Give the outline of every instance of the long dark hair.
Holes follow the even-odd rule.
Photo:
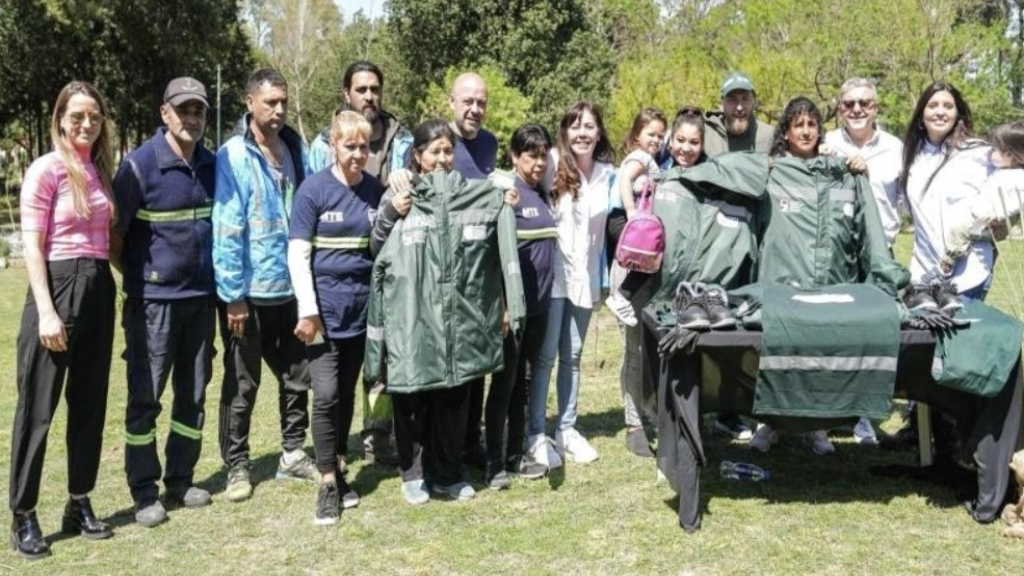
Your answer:
[[[782,118],[775,131],[770,156],[779,156],[788,152],[789,143],[785,138],[793,122],[803,115],[809,115],[817,121],[819,127],[817,151],[824,140],[822,115],[815,103],[805,96],[797,96],[788,102],[783,112]]]
[[[901,192],[905,191],[909,170],[917,156],[923,143],[927,140],[927,131],[923,124],[923,116],[928,103],[936,93],[946,91],[953,97],[957,112],[957,122],[942,142],[949,144],[945,153],[947,157],[956,149],[961,147],[974,136],[972,115],[969,107],[959,91],[951,84],[941,81],[936,81],[925,88],[918,100],[904,139],[903,164],[901,176],[899,182],[899,188]]]
[[[578,199],[581,184],[578,167],[568,140],[568,129],[582,117],[584,113],[589,112],[593,117],[598,130],[598,140],[595,145],[593,156],[594,161],[610,163],[614,161],[614,154],[612,146],[604,126],[600,107],[588,101],[579,101],[568,108],[560,123],[560,128],[556,146],[559,152],[559,157],[551,193],[552,200],[556,200],[558,195],[562,193],[570,193],[573,199]]]
[[[656,108],[649,107],[644,109],[635,116],[631,127],[622,145],[622,152],[625,156],[632,152],[640,135],[646,126],[653,121],[660,121],[665,128],[668,129],[668,122],[664,113]]]
[[[447,138],[454,148],[456,140],[455,135],[448,123],[444,120],[440,118],[433,118],[423,122],[414,128],[412,132],[413,138],[413,151],[421,153],[428,147],[430,143],[439,138]],[[410,158],[410,166],[415,172],[419,173],[421,168],[414,152]]]
[[[992,146],[1011,161],[1012,167],[1017,168],[1024,167],[1024,121],[1016,121],[1001,125],[995,128],[991,135]]]

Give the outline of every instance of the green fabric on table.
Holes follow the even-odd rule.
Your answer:
[[[1020,321],[980,301],[972,301],[956,314],[956,318],[971,321],[970,327],[940,334],[936,343],[932,372],[932,376],[939,385],[981,396],[992,397],[1002,390],[1020,354],[1024,328]]]
[[[753,410],[754,415],[764,415],[832,418],[864,416],[870,418],[884,419],[890,416],[899,348],[900,326],[898,308],[894,298],[877,287],[867,284],[842,284],[814,289],[802,289],[786,286],[764,286],[762,307],[763,336]]]

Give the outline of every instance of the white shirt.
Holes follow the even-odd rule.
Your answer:
[[[857,155],[864,159],[868,168],[868,177],[889,248],[891,248],[901,227],[898,206],[898,181],[902,166],[903,143],[900,139],[880,129],[876,129],[873,137],[860,148],[850,138],[843,127],[829,132],[825,134],[825,143],[839,154],[848,157]]]
[[[961,213],[969,213],[971,205],[985,189],[984,185],[992,169],[989,160],[990,147],[984,144],[954,151],[947,162],[941,166],[947,146],[937,147],[926,141],[909,169],[906,192],[908,205],[914,218],[915,230],[910,270],[913,282],[919,281],[924,274],[936,268],[945,252],[947,235]],[[990,276],[993,262],[993,245],[987,241],[972,242],[965,258],[959,260],[953,270],[952,278],[960,293],[982,285]],[[935,171],[939,171],[928,186],[929,179]]]
[[[579,197],[575,201],[569,193],[562,193],[555,202],[553,209],[557,232],[558,249],[554,261],[554,280],[552,290],[552,298],[567,298],[575,305],[582,308],[593,308],[600,302],[601,258],[605,244],[606,224],[609,201],[609,190],[614,172],[612,165],[595,161],[589,180],[581,171]],[[557,154],[552,154],[548,167],[557,166]],[[549,182],[553,181],[553,168],[549,168]]]

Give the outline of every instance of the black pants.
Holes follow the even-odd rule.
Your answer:
[[[308,347],[309,367],[312,380],[313,399],[312,416],[312,432],[318,470],[323,473],[335,471],[338,466],[338,457],[347,455],[347,440],[354,414],[355,390],[364,357],[366,336],[363,334],[352,338],[332,340],[328,339],[324,343]]]
[[[174,398],[171,410],[170,430],[165,447],[166,467],[164,482],[166,487],[185,488],[192,485],[194,469],[200,455],[205,417],[205,390],[212,376],[213,343],[215,328],[215,306],[213,296],[175,300],[147,300],[130,297],[124,301],[122,320],[125,333],[128,391],[125,421],[126,436],[125,467],[128,484],[134,501],[140,502],[157,497],[161,468],[157,450],[157,419],[162,409],[161,398],[170,376]]]
[[[266,361],[278,383],[280,424],[283,449],[287,451],[299,449],[303,446],[309,422],[308,408],[310,381],[305,345],[294,336],[293,331],[297,322],[297,302],[293,300],[283,304],[270,306],[249,304],[249,313],[243,337],[237,339],[227,327],[226,304],[217,303],[224,349],[224,373],[220,404],[220,422],[219,439],[222,458],[228,466],[249,463],[249,444],[248,439],[252,415],[261,379],[262,360]]]
[[[74,259],[47,263],[48,283],[54,308],[64,324],[67,336],[67,351],[54,353],[40,345],[38,309],[30,288],[26,298],[17,344],[17,380],[18,396],[12,436],[9,503],[11,511],[28,511],[34,509],[37,503],[49,428],[63,388],[68,411],[66,441],[68,464],[68,493],[87,494],[95,487],[101,453],[109,380],[115,312],[115,286],[106,260]]]
[[[400,472],[403,481],[427,478],[434,484],[449,485],[462,481],[461,451],[465,434],[466,417],[469,403],[469,386],[465,384],[450,388],[411,393],[393,393],[394,423]]]
[[[464,385],[468,388],[469,400],[463,450],[468,455],[475,455],[480,450],[481,428],[481,421],[484,414],[485,388],[485,378],[481,377],[470,381]]]
[[[527,365],[536,361],[545,335],[547,323],[547,311],[528,317],[522,335],[522,341],[517,343],[510,330],[504,341],[504,370],[493,375],[486,403],[485,420],[487,460],[491,466],[522,455],[524,448],[528,388],[527,383]]]

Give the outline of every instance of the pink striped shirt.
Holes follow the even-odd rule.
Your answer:
[[[103,184],[91,160],[83,159],[87,175],[89,195],[88,200],[91,211],[89,218],[81,218],[75,212],[73,199],[64,164],[58,152],[52,152],[37,159],[29,168],[25,176],[20,195],[22,231],[42,232],[45,238],[44,255],[46,261],[52,261],[82,258],[109,259],[109,231],[111,224],[111,205],[102,188]]]

